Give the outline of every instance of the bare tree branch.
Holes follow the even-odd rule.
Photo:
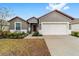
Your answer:
[[[0,31],[1,31],[5,28],[3,28],[5,24],[5,21],[3,20],[8,20],[6,19],[12,15],[10,8],[2,7],[0,9]]]

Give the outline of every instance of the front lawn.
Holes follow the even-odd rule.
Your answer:
[[[0,55],[5,56],[3,55],[9,56],[13,56],[11,55],[16,56],[50,56],[50,54],[46,44],[44,40],[45,39],[18,39],[20,40],[16,39],[8,39],[4,40],[6,39],[1,39],[0,42]]]

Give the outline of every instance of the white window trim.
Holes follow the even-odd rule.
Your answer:
[[[20,30],[22,30],[22,22],[15,22],[14,25],[14,30],[17,31],[19,30],[17,30],[16,29],[16,23],[20,23],[20,27],[21,29]]]

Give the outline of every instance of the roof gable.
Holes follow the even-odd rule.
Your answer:
[[[26,22],[31,23],[38,23],[38,19],[36,17],[32,17],[26,20],[28,21]]]
[[[28,22],[26,21],[20,17],[17,16],[8,21],[9,22],[17,18],[23,21]]]
[[[27,21],[34,18],[34,19],[38,19],[36,17],[32,17],[28,19],[27,20]]]
[[[51,13],[56,12],[65,16],[66,17],[71,18],[69,19],[74,20],[74,18],[58,10],[53,10],[55,11],[52,11],[40,17],[39,18],[39,19],[50,14]]]

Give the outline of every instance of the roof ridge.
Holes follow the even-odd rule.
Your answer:
[[[22,18],[18,16],[16,16],[11,19],[7,21],[9,21],[14,20],[12,19],[19,18],[23,20],[23,21],[27,21]]]
[[[34,16],[29,18],[25,21],[29,21],[28,20],[33,18],[37,19],[39,18],[37,18]]]

